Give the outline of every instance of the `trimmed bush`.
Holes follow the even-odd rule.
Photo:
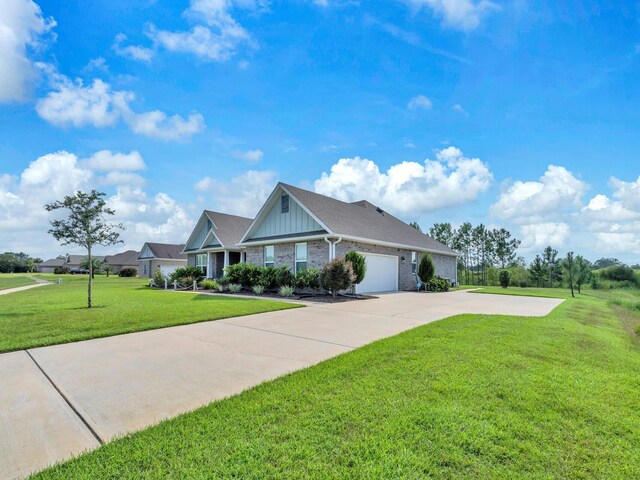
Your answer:
[[[164,286],[165,277],[162,272],[160,268],[157,268],[154,274],[152,279],[155,285],[159,287]]]
[[[284,285],[280,287],[279,291],[279,295],[285,297],[289,297],[293,296],[294,292],[294,287],[290,286],[284,286]]]
[[[425,290],[432,292],[447,292],[452,284],[449,281],[438,276],[435,276],[429,281],[424,284]]]
[[[203,280],[201,285],[204,290],[217,290],[219,286],[218,287],[218,283],[214,280],[210,279],[207,279]]]
[[[424,254],[421,259],[418,270],[418,275],[422,283],[426,285],[428,283],[434,278],[435,272],[435,267],[430,254]]]
[[[499,274],[499,278],[500,286],[505,289],[509,287],[510,281],[510,275],[508,271],[506,270],[501,270]]]
[[[313,268],[308,268],[297,272],[295,278],[295,282],[294,284],[296,288],[301,289],[308,288],[316,290],[320,290],[320,270]]]
[[[353,285],[353,281],[355,276],[350,262],[348,262],[341,258],[337,258],[325,264],[320,274],[320,283],[322,287],[330,292],[335,298],[339,291],[348,289]]]
[[[139,274],[138,273],[136,268],[128,267],[129,268],[124,268],[120,270],[119,274],[119,277],[135,277]]]
[[[234,283],[230,283],[228,286],[229,291],[233,293],[238,293],[241,291],[242,287],[240,284]]]
[[[55,267],[53,273],[57,275],[60,275],[68,273],[66,268],[64,267]]]
[[[345,260],[351,263],[355,278],[353,282],[354,285],[360,284],[364,280],[366,273],[367,266],[365,257],[357,252],[353,251],[349,251],[345,256]]]
[[[254,293],[258,295],[262,295],[264,292],[264,287],[265,286],[257,284],[259,285],[254,285],[253,288],[252,287]]]
[[[170,279],[172,283],[176,281],[180,284],[186,286],[192,285],[194,281],[198,283],[203,280],[204,276],[203,271],[199,267],[191,266],[187,266],[185,267],[181,267],[177,269],[170,275]]]
[[[238,283],[247,289],[259,283],[261,274],[261,268],[265,267],[258,267],[252,264],[244,263],[236,263],[238,264],[229,265],[225,270],[225,275],[231,283]]]

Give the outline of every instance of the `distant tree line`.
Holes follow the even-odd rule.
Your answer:
[[[470,222],[466,222],[456,229],[449,223],[435,223],[429,228],[428,235],[461,254],[458,261],[458,268],[462,283],[473,285],[485,285],[490,284],[494,276],[497,282],[498,269],[505,269],[510,266],[516,264],[524,266],[524,260],[517,257],[517,250],[520,245],[521,241],[513,237],[510,231],[503,228],[495,229],[489,229],[482,223],[474,227]],[[421,231],[420,226],[414,221],[411,225]]]
[[[41,263],[42,259],[34,257],[22,252],[17,253],[13,252],[6,252],[0,255],[0,273],[30,273],[35,272],[37,263]]]

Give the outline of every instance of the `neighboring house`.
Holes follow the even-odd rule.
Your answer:
[[[54,270],[59,267],[64,267],[68,270],[80,268],[80,264],[86,259],[86,255],[70,255],[64,256],[47,260],[44,262],[37,264],[37,272],[42,273],[54,273]],[[98,256],[94,258],[104,261],[105,256]]]
[[[105,256],[104,261],[104,266],[110,266],[113,274],[119,274],[122,269],[127,268],[135,268],[136,270],[139,268],[138,259],[139,252],[132,250],[127,250],[127,251],[113,255],[109,255]]]
[[[279,182],[254,220],[204,211],[187,244],[194,251],[185,250],[189,255],[189,263],[195,265],[206,263],[208,277],[217,278],[222,274],[217,261],[219,251],[227,252],[223,266],[243,261],[257,265],[280,267],[287,266],[294,272],[310,267],[321,268],[328,261],[354,250],[364,255],[368,264],[365,279],[356,289],[358,293],[417,289],[416,273],[422,254],[431,253],[436,269],[436,274],[453,282],[457,281],[457,253],[446,246],[417,230],[367,201],[348,203]],[[241,225],[248,225],[238,241],[233,244]],[[215,269],[211,258],[215,252],[216,258]],[[228,220],[216,223],[215,218]],[[213,241],[217,242],[215,246],[207,247]],[[238,219],[235,226],[232,218]]]
[[[223,270],[226,266],[244,261],[243,250],[238,244],[253,220],[248,218],[205,210],[202,214],[186,244],[183,252],[188,255],[188,264],[200,267],[208,278],[220,278],[223,274]]]
[[[137,258],[138,266],[138,274],[140,277],[149,278],[153,277],[154,272],[159,268],[164,275],[168,276],[179,267],[183,267],[187,265],[187,255],[182,252],[185,244],[172,244],[156,243],[146,242],[143,246]]]

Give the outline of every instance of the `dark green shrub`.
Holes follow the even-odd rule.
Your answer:
[[[367,266],[365,257],[357,252],[353,251],[349,251],[345,256],[345,260],[351,262],[352,267],[355,277],[354,284],[360,284],[364,279],[366,274],[366,270]]]
[[[524,281],[520,281],[519,284],[520,287],[523,288],[528,288],[528,282]]]
[[[435,272],[435,267],[430,254],[424,254],[421,259],[418,270],[418,274],[419,278],[423,284],[427,284],[431,280],[434,278]]]
[[[225,275],[231,283],[237,283],[246,288],[250,288],[257,284],[260,280],[261,272],[260,273],[261,267],[258,267],[252,264],[244,263],[236,263],[238,264],[229,265],[225,270]]]
[[[272,290],[277,289],[278,284],[277,286],[276,269],[273,267],[265,267],[260,270],[260,274],[258,284],[263,286],[266,290]]]
[[[320,274],[320,283],[322,287],[330,292],[335,298],[339,291],[349,289],[352,285],[355,276],[350,262],[348,262],[341,258],[337,258],[325,264]]]
[[[217,280],[217,284],[220,286],[225,287],[229,285],[231,283],[228,277],[224,276],[218,279]]]
[[[55,267],[53,273],[57,275],[65,274],[67,273],[67,269],[64,267]]]
[[[128,267],[120,270],[119,274],[119,277],[136,277],[138,273],[136,268]]]
[[[616,265],[599,270],[598,273],[602,279],[613,281],[623,281],[632,282],[633,284],[637,284],[638,280],[633,269],[625,265]]]
[[[293,274],[289,268],[285,266],[275,268],[276,289],[284,286],[289,286],[294,285],[295,279]]]
[[[199,267],[193,266],[187,266],[185,267],[181,267],[175,270],[170,276],[171,282],[177,281],[180,285],[189,286],[195,281],[199,283],[204,277],[204,273]]]
[[[156,270],[153,275],[153,281],[156,286],[164,286],[164,283],[165,277],[160,268],[156,268]]]
[[[508,271],[506,270],[501,270],[499,274],[499,278],[500,286],[503,288],[508,288],[510,283],[510,275]]]
[[[432,292],[447,292],[452,284],[449,281],[438,276],[435,276],[429,281],[424,284],[425,290]]]
[[[308,288],[316,290],[320,290],[320,270],[313,268],[308,268],[297,272],[295,279],[295,287],[299,289]]]

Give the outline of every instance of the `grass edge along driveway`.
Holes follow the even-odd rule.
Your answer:
[[[36,283],[35,281],[28,277],[31,275],[27,274],[0,274],[0,291],[13,288],[24,286],[32,285]]]
[[[621,320],[603,294],[588,294],[564,302],[546,317],[462,315],[435,322],[374,343],[262,385],[107,444],[94,451],[35,475],[39,479],[123,478],[369,478],[640,478],[640,414],[637,398],[640,357],[639,343],[621,325]]]
[[[301,305],[271,300],[236,298],[157,290],[146,288],[146,280],[114,277],[96,277],[94,285],[94,308],[86,309],[86,276],[65,276],[62,283],[0,296],[0,353],[161,328],[300,307]],[[58,277],[51,275],[38,275],[38,277],[53,281]]]

